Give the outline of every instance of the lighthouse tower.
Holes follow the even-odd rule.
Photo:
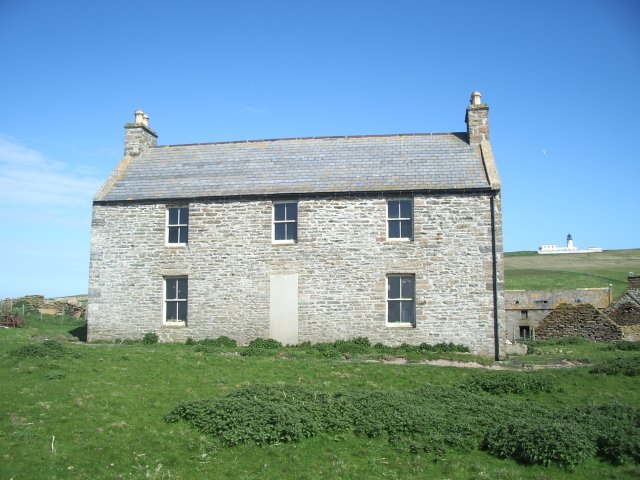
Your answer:
[[[573,240],[571,235],[570,232],[567,236],[567,250],[571,251],[576,249],[575,248],[573,242]]]

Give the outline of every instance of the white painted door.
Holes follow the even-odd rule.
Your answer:
[[[270,278],[270,326],[269,330],[270,338],[277,340],[284,344],[298,344],[298,274],[272,274]]]

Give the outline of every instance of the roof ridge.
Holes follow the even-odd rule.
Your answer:
[[[420,136],[466,136],[467,132],[450,132],[432,133],[427,132],[423,133],[411,133],[389,134],[375,134],[353,135],[320,136],[300,137],[290,137],[276,138],[256,139],[212,142],[190,143],[180,144],[158,145],[152,148],[156,149],[171,147],[194,146],[219,145],[226,144],[239,144],[248,143],[271,142],[283,141],[306,140],[344,139],[387,137]]]

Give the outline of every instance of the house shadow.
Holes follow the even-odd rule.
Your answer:
[[[87,326],[86,321],[83,325],[70,330],[69,333],[80,341],[82,342],[86,342],[87,340]]]

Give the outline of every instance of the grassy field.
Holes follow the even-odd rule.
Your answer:
[[[238,355],[242,347],[198,351],[195,345],[161,344],[88,344],[76,341],[83,329],[80,321],[31,317],[23,329],[0,329],[0,475],[0,479],[361,479],[376,478],[405,479],[443,478],[458,479],[628,479],[640,477],[640,466],[632,461],[619,466],[591,457],[570,470],[555,466],[527,465],[512,459],[501,459],[475,447],[434,449],[407,447],[406,442],[391,442],[388,434],[364,434],[355,430],[320,432],[294,443],[278,442],[260,447],[252,443],[232,447],[223,445],[215,436],[197,430],[184,421],[167,423],[164,418],[182,400],[219,398],[255,384],[300,387],[311,392],[342,395],[347,399],[350,392],[369,392],[362,397],[376,406],[359,420],[365,422],[398,425],[407,420],[400,413],[407,413],[417,421],[423,409],[438,409],[448,404],[408,395],[417,388],[437,389],[453,402],[465,400],[456,411],[440,417],[436,414],[421,434],[438,432],[444,422],[455,430],[458,420],[471,425],[484,415],[469,416],[465,411],[486,401],[504,410],[492,423],[499,427],[518,417],[530,424],[541,408],[553,413],[563,408],[591,404],[612,404],[640,408],[640,376],[591,374],[592,363],[618,358],[638,364],[638,351],[610,350],[606,344],[536,344],[533,355],[510,359],[511,366],[557,365],[568,362],[584,366],[528,372],[527,380],[552,380],[552,390],[515,394],[464,393],[459,386],[473,377],[500,373],[477,369],[435,366],[424,362],[435,357],[474,361],[472,354],[456,353],[354,351],[347,355],[325,356],[309,347],[282,348],[250,356]],[[384,408],[384,393],[424,402],[420,408],[408,404],[390,411]],[[296,401],[292,397],[278,416],[274,410],[272,422],[297,418]],[[55,339],[63,349],[42,349],[45,339]],[[407,364],[395,364],[399,357],[407,358]],[[522,383],[509,381],[504,387]],[[256,433],[249,428],[244,434]]]
[[[505,289],[528,289],[532,290],[551,289],[592,288],[605,288],[612,284],[615,299],[626,289],[628,272],[640,273],[640,249],[631,249],[627,250],[612,250],[599,253],[560,255],[539,255],[534,252],[521,252],[505,253]]]

